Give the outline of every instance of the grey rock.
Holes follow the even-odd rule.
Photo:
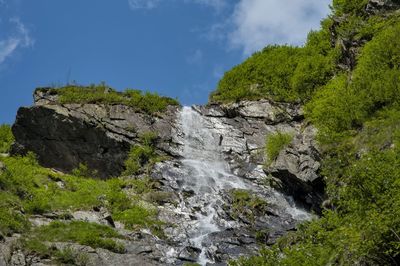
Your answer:
[[[201,252],[201,249],[195,247],[189,246],[187,246],[181,250],[178,257],[180,260],[192,262],[196,262]]]
[[[107,211],[103,209],[104,210],[96,211],[76,211],[72,213],[72,216],[74,220],[83,221],[100,224],[115,227],[115,225],[110,213]]]
[[[395,0],[370,0],[367,5],[366,8],[366,10],[369,14],[374,15],[381,12],[386,12],[395,10],[400,8],[400,2]]]
[[[25,256],[23,252],[21,250],[17,250],[15,251],[14,251],[11,258],[10,263],[11,266],[23,266],[27,265],[25,260]]]
[[[159,153],[166,154],[175,154],[176,144],[172,142],[173,129],[176,116],[177,107],[170,106],[164,113],[157,116],[152,116],[137,112],[134,108],[123,105],[81,104],[68,104],[62,105],[53,103],[56,99],[45,90],[37,90],[34,97],[36,101],[35,106],[27,108],[23,107],[18,110],[16,121],[12,129],[16,139],[12,149],[12,154],[22,154],[28,151],[34,151],[38,156],[39,162],[44,166],[68,172],[77,167],[81,163],[87,164],[90,169],[97,170],[99,177],[104,178],[111,176],[118,176],[123,170],[123,164],[131,145],[138,142],[138,136],[147,132],[155,132],[159,137]]]
[[[289,195],[291,195],[297,200],[301,201],[302,203],[311,207],[316,211],[320,211],[320,205],[324,199],[323,195],[324,185],[323,177],[319,174],[320,166],[320,153],[315,138],[317,132],[315,128],[309,125],[296,135],[288,147],[281,151],[277,159],[266,169],[266,173],[280,180],[280,188]]]

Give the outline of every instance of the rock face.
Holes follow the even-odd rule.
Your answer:
[[[122,225],[115,222],[106,210],[72,212],[70,219],[88,221],[114,227],[125,236],[126,254],[117,254],[99,249],[94,250],[84,246],[68,244],[75,252],[88,254],[88,265],[183,265],[189,262],[199,262],[203,265],[226,265],[226,261],[239,256],[256,254],[260,244],[271,245],[287,231],[294,230],[298,222],[311,217],[307,210],[319,211],[319,206],[323,198],[323,180],[319,174],[319,152],[315,140],[316,130],[305,122],[301,107],[295,104],[279,103],[265,100],[255,101],[243,101],[239,103],[186,107],[182,110],[177,107],[169,107],[165,113],[152,116],[137,112],[133,108],[122,105],[78,104],[58,104],[56,96],[41,89],[34,94],[35,106],[27,108],[20,108],[13,129],[16,141],[13,147],[13,153],[35,152],[42,165],[64,171],[69,171],[85,162],[89,168],[96,170],[102,178],[119,175],[123,169],[123,163],[132,144],[138,143],[141,134],[151,131],[158,135],[157,153],[169,155],[169,160],[157,163],[150,176],[159,182],[162,191],[171,195],[172,201],[161,202],[158,208],[160,220],[166,223],[164,230],[166,240],[159,239],[148,232],[131,232],[124,230]],[[277,132],[286,132],[293,135],[293,139],[270,164],[266,166],[265,149],[266,138]],[[20,251],[9,251],[6,263],[13,265],[34,265],[32,258],[24,258]],[[261,200],[255,209],[239,204],[233,193],[234,189],[248,191],[241,195],[247,201],[256,198]],[[51,216],[30,217],[31,222],[35,227],[47,224],[55,217]],[[55,243],[58,249],[64,249],[67,243]]]
[[[320,212],[319,206],[323,199],[324,182],[319,173],[320,163],[320,154],[315,138],[317,132],[315,128],[304,121],[303,112],[299,105],[284,103],[276,103],[265,100],[258,101],[244,101],[236,104],[200,106],[194,107],[209,121],[208,125],[215,135],[220,137],[220,144],[226,158],[229,162],[234,174],[253,181],[259,184],[272,180],[275,187],[291,196],[306,207]],[[292,142],[280,152],[279,157],[266,168],[264,154],[266,138],[276,132],[290,133],[294,136]]]
[[[156,132],[159,137],[159,153],[174,153],[174,145],[171,141],[171,132],[178,107],[169,107],[166,112],[157,116],[151,116],[147,114],[139,113],[132,108],[124,105],[76,104],[57,104],[57,96],[47,93],[43,90],[37,90],[34,95],[35,106],[27,108],[23,107],[18,110],[16,121],[12,129],[16,140],[11,153],[18,154],[34,151],[37,155],[39,161],[42,165],[64,171],[70,171],[75,168],[81,163],[85,163],[90,169],[97,170],[100,177],[118,176],[123,169],[123,163],[132,144],[137,143],[140,135],[147,132]]]

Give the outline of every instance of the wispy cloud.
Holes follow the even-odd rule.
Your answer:
[[[330,0],[241,0],[236,5],[230,20],[234,29],[228,35],[228,40],[231,47],[243,49],[245,55],[247,55],[262,48],[267,44],[289,44],[298,45],[303,43],[307,35],[310,30],[319,28],[320,19],[328,14]]]
[[[15,32],[11,34],[11,36],[3,40],[0,40],[0,64],[1,64],[16,51],[19,47],[24,48],[33,46],[34,42],[30,35],[29,31],[21,21],[19,18],[15,17],[10,19],[9,22],[15,26]]]
[[[153,9],[157,7],[161,1],[162,0],[128,0],[129,6],[132,10],[143,9]]]
[[[216,11],[220,11],[227,7],[228,5],[227,0],[184,0],[184,2],[189,3],[194,3],[210,7],[216,10]]]
[[[18,46],[20,41],[17,39],[11,38],[6,40],[0,41],[0,64],[2,64],[5,60],[8,57],[15,51]]]
[[[227,6],[227,0],[173,0],[175,1],[167,0],[128,0],[129,5],[132,10],[145,9],[153,9],[159,7],[160,4],[163,3],[167,2],[172,3],[189,3],[198,4],[210,7],[214,9],[219,12]]]
[[[203,53],[200,49],[196,49],[196,50],[186,57],[187,64],[188,63],[193,65],[200,64],[201,64],[203,60]]]

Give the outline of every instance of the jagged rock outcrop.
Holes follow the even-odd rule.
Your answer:
[[[206,106],[196,106],[196,110],[205,116],[209,127],[220,140],[221,147],[235,174],[260,184],[272,178],[274,182],[270,182],[277,188],[291,196],[300,203],[316,211],[320,211],[319,205],[323,200],[324,182],[319,173],[320,165],[320,153],[315,138],[317,132],[315,128],[304,120],[303,112],[300,105],[287,103],[277,103],[266,100],[258,101],[243,101],[239,103],[222,105],[214,104]],[[294,136],[292,141],[267,168],[265,164],[265,143],[268,136],[277,132],[286,132]]]
[[[58,104],[56,95],[43,89],[35,91],[34,98],[36,104],[32,107],[22,107],[18,111],[15,123],[12,128],[16,140],[12,151],[15,155],[31,151],[35,152],[40,163],[44,166],[53,168],[63,171],[70,171],[79,166],[79,163],[85,163],[89,168],[98,172],[99,177],[119,176],[123,169],[123,163],[126,158],[132,144],[137,143],[140,135],[149,132],[155,132],[159,138],[158,145],[160,153],[169,154],[175,154],[175,147],[171,136],[172,129],[176,115],[177,107],[170,106],[164,113],[152,116],[138,111],[131,107],[124,105],[85,104]]]

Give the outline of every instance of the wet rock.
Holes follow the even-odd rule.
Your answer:
[[[201,249],[195,247],[189,246],[188,246],[181,250],[178,257],[181,260],[191,262],[196,262],[201,252]]]
[[[240,256],[248,256],[254,254],[258,251],[259,247],[256,243],[255,238],[245,229],[232,229],[233,228],[218,232],[211,233],[204,242],[203,245],[209,247],[206,250],[207,257],[218,263],[227,261],[230,259],[237,258]],[[246,245],[240,240],[244,240],[248,243]]]

